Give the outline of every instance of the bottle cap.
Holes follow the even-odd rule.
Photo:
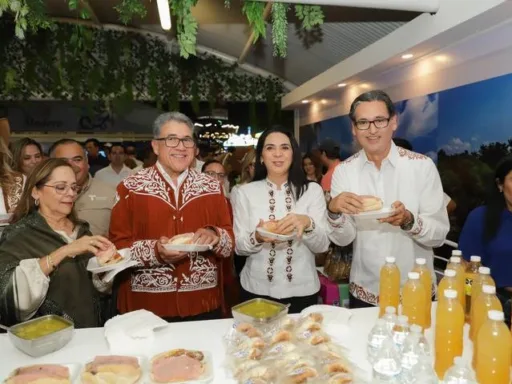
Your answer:
[[[396,308],[391,306],[387,306],[385,309],[385,313],[388,314],[396,314]]]
[[[450,258],[450,262],[456,264],[462,263],[461,262],[461,257],[457,256],[453,256]]]
[[[395,257],[386,257],[385,259],[386,263],[395,263],[396,261]]]
[[[449,277],[453,277],[456,276],[456,271],[451,269],[447,269],[444,271],[444,275]]]
[[[446,289],[444,292],[444,297],[447,298],[453,299],[457,298],[457,291],[455,290],[450,289]]]
[[[479,256],[473,255],[470,257],[470,261],[473,262],[481,262],[481,257]]]
[[[462,256],[462,251],[460,250],[452,250],[452,256]]]
[[[420,277],[418,272],[409,272],[408,274],[408,278],[412,280],[416,280]]]
[[[455,365],[460,367],[465,365],[464,359],[460,356],[458,356],[454,358],[454,365]]]
[[[496,292],[496,287],[491,285],[483,285],[482,288],[482,292],[488,294],[495,294]]]
[[[425,265],[426,263],[426,259],[424,258],[417,258],[416,260],[416,264],[421,265]]]
[[[488,317],[490,320],[499,321],[504,321],[504,313],[501,311],[494,310],[490,310],[489,312],[488,310]]]
[[[479,274],[486,275],[490,275],[490,268],[486,267],[482,267],[484,266],[478,268],[480,269],[478,270]]]
[[[397,317],[397,323],[402,325],[406,325],[408,322],[408,316],[402,315],[401,315]]]
[[[422,327],[416,324],[412,324],[414,325],[411,325],[410,330],[411,332],[416,333],[421,333],[422,331]]]

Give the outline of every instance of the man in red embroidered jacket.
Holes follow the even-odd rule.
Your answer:
[[[170,321],[196,320],[220,317],[220,308],[223,296],[220,259],[230,257],[233,250],[233,232],[228,206],[219,182],[210,176],[189,169],[194,159],[196,144],[193,122],[186,116],[177,112],[161,114],[154,122],[152,147],[158,158],[157,163],[125,179],[117,188],[116,203],[113,207],[110,228],[110,238],[118,249],[130,248],[132,259],[138,261],[138,266],[119,276],[120,283],[117,296],[117,307],[120,313],[141,309],[146,309]],[[212,245],[212,251],[197,253],[188,253],[168,251],[162,246],[174,235],[195,232],[194,243]]]

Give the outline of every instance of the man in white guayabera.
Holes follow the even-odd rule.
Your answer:
[[[411,271],[417,258],[425,258],[433,274],[433,248],[442,245],[449,230],[449,222],[443,198],[443,190],[437,168],[429,157],[395,146],[392,137],[397,128],[397,117],[393,103],[384,91],[374,90],[360,95],[352,102],[349,115],[352,122],[352,133],[363,149],[337,166],[332,179],[331,200],[328,209],[329,222],[332,228],[330,239],[337,244],[344,247],[354,241],[354,251],[350,279],[350,306],[354,308],[378,305],[380,270],[388,256],[395,257],[401,273],[401,284],[405,283],[407,273]],[[382,199],[383,207],[393,208],[388,217],[374,218],[364,218],[365,205],[363,196],[372,196]]]

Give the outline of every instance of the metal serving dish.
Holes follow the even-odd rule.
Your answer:
[[[33,357],[39,357],[56,351],[62,348],[72,339],[74,331],[74,325],[71,321],[56,315],[47,315],[30,320],[10,327],[8,331],[9,338],[14,346],[26,354]],[[49,322],[51,321],[57,321],[65,324],[64,328],[50,333],[43,336],[31,339],[19,337],[25,327],[40,323],[43,327],[45,322]]]
[[[235,320],[255,324],[266,324],[271,323],[278,319],[282,318],[288,314],[289,306],[281,303],[269,300],[257,298],[242,303],[232,307],[232,314]],[[256,315],[246,314],[247,310],[254,306],[265,305],[276,307],[274,313],[268,315],[254,316]]]

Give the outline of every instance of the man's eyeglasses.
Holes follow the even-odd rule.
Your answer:
[[[153,140],[158,141],[164,141],[166,147],[173,148],[175,148],[179,146],[180,142],[182,143],[185,148],[191,148],[195,147],[195,142],[192,138],[188,137],[183,138],[173,137],[166,137],[164,138],[156,138]]]
[[[391,118],[377,118],[379,119],[371,120],[360,120],[355,122],[355,127],[359,130],[368,130],[372,124],[378,129],[386,128],[389,124]]]
[[[221,173],[217,173],[213,171],[206,171],[205,173],[210,176],[218,179],[221,180],[225,179],[226,175],[227,174]]]
[[[71,185],[71,186],[66,184],[46,185],[46,184],[42,186],[53,188],[54,188],[57,194],[62,195],[66,194],[69,190],[70,188],[73,192],[78,193],[79,189],[80,189],[78,185]]]

